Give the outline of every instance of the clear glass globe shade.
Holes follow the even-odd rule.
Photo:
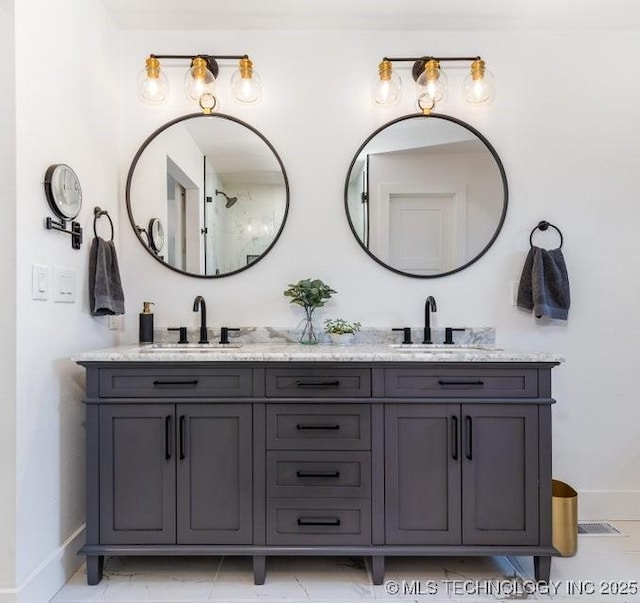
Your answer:
[[[495,97],[495,82],[494,77],[491,72],[485,70],[482,78],[474,79],[472,74],[470,73],[465,77],[462,89],[464,100],[468,103],[474,105],[485,104],[491,104]]]
[[[215,78],[209,69],[203,69],[203,75],[194,78],[191,67],[186,73],[184,83],[185,93],[188,99],[199,103],[202,95],[207,94],[215,96]]]
[[[232,76],[231,85],[234,98],[239,102],[245,104],[254,104],[259,102],[262,96],[262,84],[261,79],[256,71],[251,70],[251,77],[243,77],[240,70],[236,70]]]
[[[371,92],[372,101],[376,106],[385,107],[393,106],[399,102],[401,95],[402,82],[400,77],[395,72],[391,72],[389,79],[382,79],[377,74],[372,81]]]
[[[416,81],[417,102],[422,106],[431,107],[445,99],[447,91],[447,75],[440,69],[438,78],[428,80],[426,71],[421,74]]]
[[[137,80],[137,89],[140,100],[148,104],[155,105],[163,104],[167,100],[169,93],[169,82],[164,72],[160,70],[157,77],[148,77],[146,68],[140,71]]]

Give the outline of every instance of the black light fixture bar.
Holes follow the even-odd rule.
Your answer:
[[[384,57],[383,60],[387,60],[391,62],[413,62],[412,75],[414,80],[417,80],[424,70],[427,62],[433,60],[440,62],[471,62],[482,59],[480,56],[468,57],[446,57],[425,56],[421,57]]]
[[[247,59],[249,55],[212,55],[206,54],[184,55],[170,55],[150,54],[150,58],[163,59],[192,60],[199,57],[205,60],[207,64],[207,67],[214,77],[218,78],[219,71],[218,60],[236,60]]]

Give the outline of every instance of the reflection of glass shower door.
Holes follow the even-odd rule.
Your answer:
[[[168,216],[167,251],[168,261],[171,265],[183,270],[186,270],[186,189],[170,175],[167,180],[167,202]]]

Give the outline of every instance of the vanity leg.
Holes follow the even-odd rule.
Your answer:
[[[549,554],[544,556],[534,556],[534,576],[537,581],[542,581],[549,582],[550,576],[551,562],[552,558]]]
[[[97,585],[101,581],[103,574],[104,556],[92,556],[86,556],[87,584],[90,585]]]
[[[253,558],[254,585],[264,585],[266,578],[266,556],[254,555]]]
[[[385,556],[371,556],[371,564],[372,580],[374,585],[382,585],[384,581],[385,561]]]

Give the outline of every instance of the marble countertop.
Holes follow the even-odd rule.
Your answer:
[[[560,363],[565,359],[554,353],[507,350],[492,345],[462,346],[424,345],[401,346],[386,344],[359,343],[350,345],[323,344],[307,345],[296,343],[243,343],[239,347],[214,345],[210,346],[166,344],[137,344],[81,353],[73,356],[72,360],[80,363],[97,362],[287,362],[441,362],[514,362],[537,363],[543,362]]]

